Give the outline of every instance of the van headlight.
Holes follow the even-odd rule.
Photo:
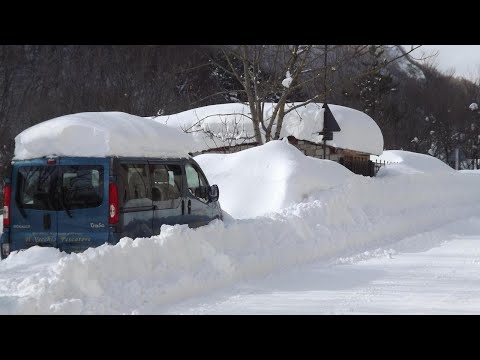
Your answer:
[[[1,250],[4,257],[8,256],[10,252],[10,244],[8,243],[2,243],[1,246]]]

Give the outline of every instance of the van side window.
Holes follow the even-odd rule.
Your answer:
[[[123,187],[124,194],[119,194],[122,198],[125,208],[132,207],[151,206],[152,204],[151,195],[147,170],[147,165],[143,164],[121,164],[121,168],[120,175]]]
[[[190,163],[186,163],[185,166],[187,181],[188,189],[191,194],[204,201],[208,201],[208,184],[206,180],[202,174]]]
[[[181,168],[179,165],[169,164],[154,164],[150,166],[150,171],[152,178],[152,199],[159,210],[160,209],[175,208],[180,205],[182,194],[182,177],[183,179]]]

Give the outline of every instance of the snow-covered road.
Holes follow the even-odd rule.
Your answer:
[[[480,217],[474,217],[452,223],[435,230],[404,239],[387,248],[380,248],[375,251],[366,252],[350,258],[340,258],[328,263],[317,263],[301,266],[285,271],[275,273],[253,281],[243,282],[204,297],[192,299],[164,310],[165,313],[174,314],[480,314]]]
[[[0,263],[0,314],[260,314],[335,314],[480,313],[480,175],[478,171],[464,174],[453,170],[438,160],[424,155],[397,151],[388,153],[399,158],[397,164],[387,165],[375,179],[349,174],[339,165],[329,161],[308,159],[291,145],[277,141],[236,154],[198,157],[209,178],[220,185],[226,217],[223,222],[217,220],[201,228],[191,229],[184,225],[162,227],[161,234],[152,238],[122,239],[116,246],[105,245],[77,254],[66,254],[52,248],[34,247],[11,255]],[[255,206],[258,217],[246,218],[243,209]]]

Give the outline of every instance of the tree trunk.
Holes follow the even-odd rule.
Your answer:
[[[276,140],[278,140],[280,137],[281,130],[283,126],[283,122],[285,110],[285,102],[281,102],[283,103],[279,103],[280,109],[279,107],[278,116],[277,126],[274,138]]]

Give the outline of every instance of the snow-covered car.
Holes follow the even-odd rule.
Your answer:
[[[160,127],[159,132],[166,131],[168,137],[179,136],[176,131],[151,121],[120,113],[108,113],[107,119],[97,121],[90,136],[109,129],[108,138],[99,140],[95,151],[78,146],[64,138],[53,140],[70,143],[63,147],[41,142],[31,147],[32,134],[20,134],[16,139],[16,157],[12,162],[10,177],[6,181],[4,196],[4,232],[1,239],[1,255],[3,259],[12,251],[24,249],[37,245],[55,247],[67,252],[80,251],[106,243],[114,244],[124,237],[150,237],[159,233],[162,225],[188,224],[191,228],[205,225],[215,219],[222,219],[222,211],[218,201],[219,190],[217,185],[210,185],[198,163],[185,152],[172,153],[172,146],[163,151],[156,143],[162,141],[162,135],[154,138],[154,143],[145,137],[138,147],[130,145],[112,152],[115,132],[121,127],[121,120],[133,120],[136,130],[144,124],[146,131]],[[80,124],[67,116],[59,123],[42,125],[32,133],[41,139],[44,127],[63,126],[65,131],[74,124],[80,132],[89,124]],[[80,136],[77,141],[89,142],[89,136]],[[113,118],[115,126],[110,129],[107,125]],[[110,148],[106,150],[102,141],[108,141]],[[96,116],[88,113],[87,119]],[[55,156],[45,156],[51,151]],[[136,140],[131,133],[131,142]],[[89,156],[78,156],[84,152]]]

